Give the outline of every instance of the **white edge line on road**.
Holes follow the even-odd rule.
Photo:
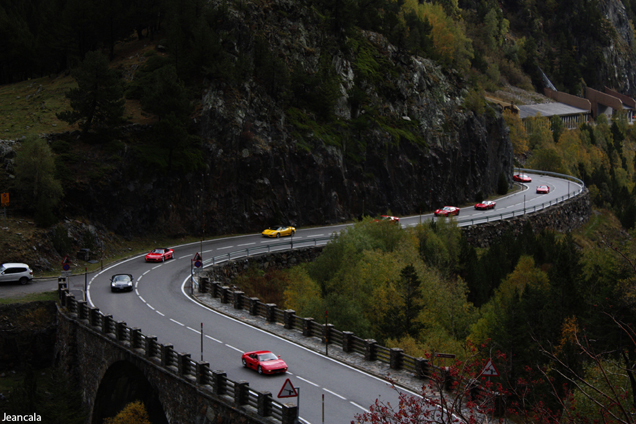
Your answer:
[[[212,337],[208,335],[205,335],[205,337],[209,339],[219,343],[223,343],[222,341]]]
[[[251,242],[253,243],[238,244],[237,247],[243,246],[247,246],[256,244],[256,242]]]
[[[200,334],[200,331],[192,328],[188,326],[186,328],[198,334]]]
[[[230,248],[234,248],[234,246],[228,246],[224,247],[220,247],[215,250],[222,250]]]
[[[154,307],[147,303],[146,303],[149,308],[153,310],[156,310]]]
[[[161,312],[156,310],[155,312],[156,312],[160,315],[166,317],[164,316],[166,315]]]
[[[299,376],[297,376],[298,379],[303,381],[307,383],[316,387],[319,387],[319,385],[313,382],[303,378]]]
[[[347,400],[346,398],[334,392],[323,387],[322,389],[327,392],[343,400]]]
[[[387,383],[387,381],[369,373],[351,366],[345,363],[323,355],[324,354],[319,353],[272,333],[263,330],[259,328],[243,322],[232,317],[219,312],[194,300],[186,293],[185,288],[186,283],[190,280],[190,275],[183,280],[181,287],[182,294],[190,301],[196,305],[213,313],[260,332],[271,336],[291,345],[293,345],[314,355],[333,362],[333,363],[338,364],[351,370],[367,376],[380,382]],[[401,391],[421,398],[421,395],[406,388],[399,386],[395,386]]]
[[[243,353],[245,352],[241,350],[228,344],[225,344],[225,346],[234,350],[241,353]]]
[[[359,405],[354,402],[350,401],[351,404],[356,407],[362,410],[367,413],[370,411],[368,410],[363,407]]]
[[[141,296],[139,296],[139,298],[142,302],[147,303],[143,297]]]
[[[181,323],[171,318],[170,317],[170,321],[171,321],[181,326],[183,326],[185,325]]]

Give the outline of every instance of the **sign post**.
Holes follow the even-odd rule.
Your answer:
[[[193,266],[198,269],[202,266],[203,263],[201,255],[198,251],[194,257],[191,261],[191,295],[195,294],[194,293],[194,273]]]
[[[299,388],[295,388],[292,384],[289,378],[287,378],[279,393],[277,397],[280,398],[286,398],[297,397],[297,413],[299,417]]]

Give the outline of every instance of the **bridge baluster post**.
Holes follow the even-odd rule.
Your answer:
[[[266,320],[269,322],[274,322],[276,321],[275,314],[276,304],[271,303],[267,303],[269,304],[266,304]]]
[[[298,415],[298,407],[292,403],[282,404],[282,417],[281,424],[293,424],[297,423]]]
[[[258,313],[258,305],[259,301],[260,301],[258,297],[250,297],[249,300],[249,311],[250,315],[256,316]]]
[[[390,368],[393,369],[398,370],[402,368],[403,356],[403,349],[397,348],[391,348],[390,351]]]
[[[131,348],[136,349],[138,349],[142,348],[141,341],[141,329],[136,327],[130,329],[131,344]]]
[[[302,332],[303,336],[307,337],[311,337],[311,329],[313,322],[313,318],[302,318],[303,325],[302,330]]]
[[[242,309],[242,301],[244,293],[243,291],[233,291],[232,293],[233,301],[233,305],[234,309]]]
[[[99,322],[99,309],[95,307],[89,307],[89,325],[93,326],[97,326]]]
[[[425,379],[430,377],[430,365],[428,360],[424,358],[416,358],[415,360],[416,376],[419,378]]]
[[[220,295],[221,303],[225,303],[224,304],[229,302],[229,294],[230,288],[227,286],[222,286],[224,287],[220,287]]]
[[[216,370],[212,372],[213,384],[213,390],[214,394],[218,395],[222,395],[226,394],[227,390],[227,374],[222,371]]]
[[[126,332],[127,326],[125,322],[121,321],[117,321],[116,324],[116,333],[115,331],[116,340],[121,341],[125,341],[126,339]]]
[[[155,355],[154,354],[157,343],[157,337],[155,336],[146,336],[145,341],[145,355],[148,359]]]
[[[167,367],[171,365],[172,359],[172,355],[174,351],[173,346],[172,344],[164,344],[159,346],[161,346],[161,359],[160,357],[162,367]]]
[[[105,315],[102,320],[102,332],[103,334],[107,334],[111,332],[110,330],[111,328],[111,324],[113,320],[112,315]]]
[[[177,363],[178,373],[181,376],[185,376],[189,374],[189,362],[190,364],[191,355],[186,353],[177,353],[178,365]]]
[[[249,383],[246,381],[239,381],[234,383],[234,402],[238,405],[242,406],[248,404],[249,400]]]
[[[272,396],[271,392],[258,392],[257,405],[258,414],[263,417],[271,416],[272,412]]]
[[[209,385],[211,382],[209,378],[209,374],[210,370],[209,367],[209,363],[197,361],[196,364],[196,381],[198,385]]]
[[[290,309],[284,311],[284,328],[288,329],[292,329],[295,317],[295,311]]]
[[[83,301],[77,301],[76,303],[77,307],[78,319],[82,320],[87,319],[86,301],[81,300]]]
[[[347,331],[343,331],[343,344],[342,348],[345,353],[350,353],[353,349],[353,332]]]
[[[365,360],[373,361],[376,360],[376,349],[377,341],[373,339],[366,339],[365,342]]]

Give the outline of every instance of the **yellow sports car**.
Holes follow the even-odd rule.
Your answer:
[[[277,238],[284,236],[290,236],[296,233],[295,227],[289,226],[277,226],[275,227],[271,227],[263,231],[262,234],[264,237]]]

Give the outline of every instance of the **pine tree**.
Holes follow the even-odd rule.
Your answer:
[[[123,84],[116,71],[109,69],[107,59],[102,53],[95,51],[87,54],[82,64],[71,73],[79,86],[70,90],[65,95],[69,99],[73,111],[67,111],[57,114],[58,118],[72,125],[79,121],[81,129],[85,133],[94,128],[111,128],[122,123],[124,111]]]

